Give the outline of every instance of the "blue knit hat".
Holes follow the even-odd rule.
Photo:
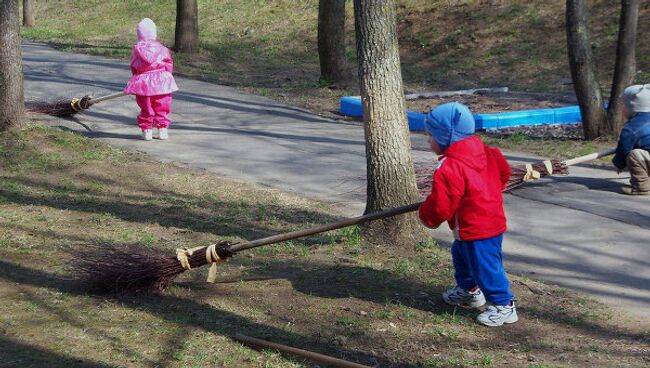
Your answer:
[[[469,109],[464,105],[458,102],[454,102],[441,105],[431,110],[425,120],[425,127],[435,140],[443,151],[447,149],[452,144],[458,141],[466,138],[472,135],[475,131],[475,121],[473,116]]]

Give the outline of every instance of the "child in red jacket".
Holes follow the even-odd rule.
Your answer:
[[[425,227],[436,228],[447,221],[456,239],[451,248],[457,286],[443,293],[443,299],[447,304],[477,308],[483,306],[487,301],[492,304],[477,318],[480,323],[489,326],[500,326],[506,323],[515,323],[518,318],[502,260],[502,245],[503,235],[506,230],[506,219],[504,214],[502,192],[510,175],[510,167],[500,151],[485,145],[479,137],[473,136],[475,125],[473,116],[467,107],[459,103],[448,103],[433,109],[427,116],[425,125],[432,151],[441,156],[433,176],[432,191],[419,209],[419,216]]]

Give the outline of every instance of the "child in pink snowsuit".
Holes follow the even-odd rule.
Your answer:
[[[137,26],[137,32],[138,42],[134,45],[130,63],[133,76],[129,81],[124,90],[125,93],[135,95],[137,103],[141,110],[137,118],[138,124],[142,132],[143,140],[151,140],[153,136],[153,125],[158,129],[158,139],[168,139],[168,134],[167,130],[170,123],[168,115],[171,109],[172,93],[179,90],[172,75],[173,63],[169,49],[156,40],[157,36],[156,26],[151,19],[145,18]]]

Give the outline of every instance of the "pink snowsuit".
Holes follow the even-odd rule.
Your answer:
[[[173,67],[170,50],[156,40],[156,26],[149,18],[145,18],[137,25],[137,33],[138,41],[133,47],[131,58],[131,70],[133,75],[124,90],[125,93],[135,95],[137,103],[142,110],[137,118],[138,124],[141,129],[152,129],[154,125],[158,128],[167,128],[171,122],[168,116],[171,109],[172,93],[179,90],[172,75]]]

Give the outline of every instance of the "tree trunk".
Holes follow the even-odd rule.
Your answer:
[[[178,52],[185,53],[193,53],[197,51],[198,47],[198,41],[199,37],[198,32],[198,8],[196,0],[177,0],[176,28],[175,29],[175,45],[174,49]]]
[[[0,130],[3,130],[20,125],[24,118],[23,76],[21,50],[21,42],[19,34],[20,28],[19,15],[20,17],[18,0],[0,0]]]
[[[346,81],[350,77],[346,68],[345,57],[345,0],[319,0],[318,28],[318,49],[320,64],[321,82],[331,85]]]
[[[592,140],[606,133],[607,129],[606,112],[603,106],[603,99],[599,84],[596,79],[590,41],[586,4],[586,0],[567,0],[566,7],[566,26],[568,55],[572,78],[577,99],[579,103],[582,116],[582,122],[585,139]]]
[[[396,8],[394,0],[354,0],[357,49],[361,95],[364,115],[364,126],[367,162],[367,202],[365,213],[373,212],[414,202],[419,199],[411,156],[410,136],[406,118],[396,26]],[[370,242],[397,245],[411,244],[415,241],[423,238],[424,233],[415,214],[408,214],[380,221],[376,221],[362,228],[365,239]]]
[[[23,26],[27,28],[33,27],[34,23],[34,0],[23,0]]]
[[[612,86],[607,114],[609,125],[609,135],[617,135],[620,131],[624,123],[622,112],[623,103],[620,99],[625,88],[633,83],[636,72],[636,67],[635,54],[639,4],[638,0],[622,0],[616,56],[616,61]]]

